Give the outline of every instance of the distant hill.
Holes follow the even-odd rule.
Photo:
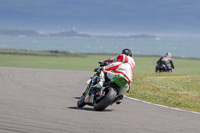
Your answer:
[[[125,38],[142,39],[160,39],[157,36],[153,35],[141,34],[137,35],[123,36],[102,36],[85,34],[77,32],[75,29],[70,30],[66,30],[57,32],[47,32],[41,33],[37,31],[33,30],[28,30],[12,29],[0,29],[0,36],[28,36],[26,37],[35,36],[49,36],[70,37],[89,37],[106,38]]]
[[[158,37],[154,35],[140,34],[139,35],[135,35],[127,36],[127,38],[131,38],[138,39],[142,38],[149,39],[154,39],[159,40],[159,38]]]
[[[41,33],[37,31],[33,30],[28,30],[12,29],[0,29],[0,36],[64,36],[62,37],[67,36],[65,37],[69,36],[73,36],[76,37],[74,36],[86,37],[90,37],[90,35],[79,33],[78,32],[74,30],[64,31],[55,32],[45,33]]]
[[[90,35],[77,32],[76,30],[71,30],[67,31],[61,31],[54,33],[50,33],[46,35],[51,36],[59,36],[66,37],[64,36],[73,37],[92,37]]]
[[[96,36],[94,37],[105,38],[126,38],[139,39],[152,39],[159,40],[159,37],[158,37],[154,35],[142,34],[138,34],[136,35],[122,36]]]
[[[41,34],[36,31],[32,30],[26,30],[12,29],[0,29],[0,36],[40,36]]]

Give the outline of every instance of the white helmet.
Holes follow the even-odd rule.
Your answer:
[[[173,55],[169,52],[167,52],[166,55],[167,56],[171,58],[172,56]]]

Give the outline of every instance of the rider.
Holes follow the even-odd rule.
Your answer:
[[[125,93],[130,91],[131,81],[132,83],[132,77],[133,71],[135,67],[135,62],[133,58],[132,57],[132,53],[130,49],[123,49],[121,54],[116,57],[118,58],[114,58],[103,61],[104,63],[108,63],[109,65],[97,68],[97,72],[99,72],[99,81],[95,86],[94,84],[93,88],[97,88],[101,90],[102,87],[105,80],[110,80],[114,77],[117,76],[121,76],[126,78],[129,82],[123,89],[120,89],[119,94],[120,95],[122,95],[122,99]],[[121,103],[121,99],[118,103],[118,104]],[[101,96],[101,93],[100,94]]]
[[[163,66],[164,66],[165,71],[173,71],[174,67],[174,65],[171,53],[169,52],[167,52],[165,56],[161,57],[157,62],[157,64],[155,72],[159,72],[158,71],[162,65]]]

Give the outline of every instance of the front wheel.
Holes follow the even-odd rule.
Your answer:
[[[105,89],[105,96],[102,98],[96,101],[93,106],[95,107],[93,108],[97,111],[102,111],[103,110],[111,104],[114,100],[117,94],[117,93],[113,87],[108,87],[110,88]]]
[[[82,97],[77,101],[77,106],[81,108],[87,104],[84,102],[85,97],[84,99],[84,95],[80,96]]]

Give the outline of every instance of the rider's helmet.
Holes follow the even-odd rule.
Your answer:
[[[126,48],[127,49],[123,49],[121,54],[124,54],[128,56],[132,57],[132,53],[131,50]]]
[[[172,56],[170,52],[167,52],[166,55],[167,56],[171,58]]]

